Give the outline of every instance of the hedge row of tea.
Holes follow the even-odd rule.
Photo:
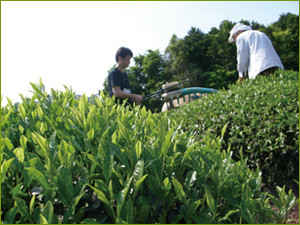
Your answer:
[[[184,106],[179,109],[170,112],[170,118],[186,118],[182,125],[186,130],[193,129],[200,140],[205,135],[205,131],[209,128],[212,133],[217,135],[225,124],[228,124],[224,139],[224,148],[230,146],[235,155],[239,155],[240,151],[248,158],[248,165],[252,168],[261,167],[263,178],[263,183],[282,185],[290,181],[299,179],[299,73],[292,71],[277,71],[270,77],[260,77],[254,80],[248,80],[238,84],[232,85],[228,91],[221,91],[217,94],[208,96],[208,97]]]
[[[168,118],[166,114],[153,114],[144,108],[127,108],[115,105],[112,100],[103,95],[90,100],[85,96],[75,100],[73,92],[66,88],[65,93],[51,90],[51,94],[47,94],[42,83],[31,84],[34,91],[32,98],[24,98],[21,104],[13,104],[9,101],[8,105],[1,109],[1,219],[2,223],[17,223],[21,224],[34,223],[116,223],[263,223],[286,222],[288,212],[297,202],[295,196],[290,192],[286,193],[285,188],[277,187],[279,199],[260,190],[262,179],[260,170],[252,170],[247,167],[247,160],[243,157],[238,161],[233,160],[231,150],[222,147],[227,134],[226,126],[221,130],[218,137],[208,132],[196,141],[191,131],[185,132],[176,120]],[[278,211],[271,210],[271,204],[278,206]],[[228,129],[233,129],[229,122]]]

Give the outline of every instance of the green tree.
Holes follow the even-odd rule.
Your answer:
[[[285,14],[282,14],[277,22],[273,23],[270,27],[272,31],[272,39],[274,47],[278,53],[281,59],[285,69],[290,69],[298,71],[299,69],[299,15],[296,15],[289,13]]]
[[[148,50],[145,55],[139,55],[134,58],[134,66],[130,67],[128,71],[129,80],[131,85],[132,90],[139,94],[146,95],[154,92],[160,89],[163,83],[167,82],[171,78],[170,74],[169,74],[164,71],[165,65],[165,61],[164,57],[159,50]],[[160,100],[154,98],[146,101],[142,103],[149,109],[154,112],[160,111],[163,104]]]
[[[167,65],[166,69],[166,73],[170,73],[177,80],[184,80],[189,78],[192,86],[197,86],[203,82],[202,76],[207,67],[210,63],[205,56],[207,50],[207,46],[206,42],[205,35],[200,29],[193,27],[188,31],[188,35],[182,39],[178,39],[177,36],[173,35],[167,48],[166,49]]]

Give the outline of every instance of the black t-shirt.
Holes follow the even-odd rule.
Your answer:
[[[130,88],[128,77],[127,73],[121,71],[116,68],[115,68],[109,73],[108,78],[108,87],[109,95],[112,96],[114,95],[112,89],[112,87],[118,86],[123,91],[127,93],[131,93]],[[117,104],[118,100],[121,104],[123,103],[123,99],[119,98],[116,97],[115,101]]]

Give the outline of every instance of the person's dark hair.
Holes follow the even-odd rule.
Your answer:
[[[117,51],[116,56],[115,55],[116,62],[118,62],[118,58],[120,55],[123,59],[124,58],[128,55],[131,55],[129,56],[133,57],[133,55],[132,51],[128,48],[124,47],[120,47]]]

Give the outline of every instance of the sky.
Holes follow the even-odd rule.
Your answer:
[[[122,46],[130,48],[135,56],[146,54],[147,50],[159,50],[163,54],[173,34],[180,38],[186,36],[191,27],[195,27],[207,34],[213,27],[219,28],[222,21],[227,20],[235,22],[242,20],[254,21],[267,26],[277,21],[282,14],[291,13],[299,15],[299,1],[294,1],[1,1],[1,95],[3,99],[0,106],[5,106],[7,102],[6,96],[14,103],[21,102],[20,93],[26,97],[32,97],[30,82],[38,83],[41,78],[48,94],[52,87],[54,90],[65,91],[64,85],[73,90],[77,94],[91,96],[103,88],[103,83],[108,74],[108,70],[115,65],[115,54],[118,48]]]

